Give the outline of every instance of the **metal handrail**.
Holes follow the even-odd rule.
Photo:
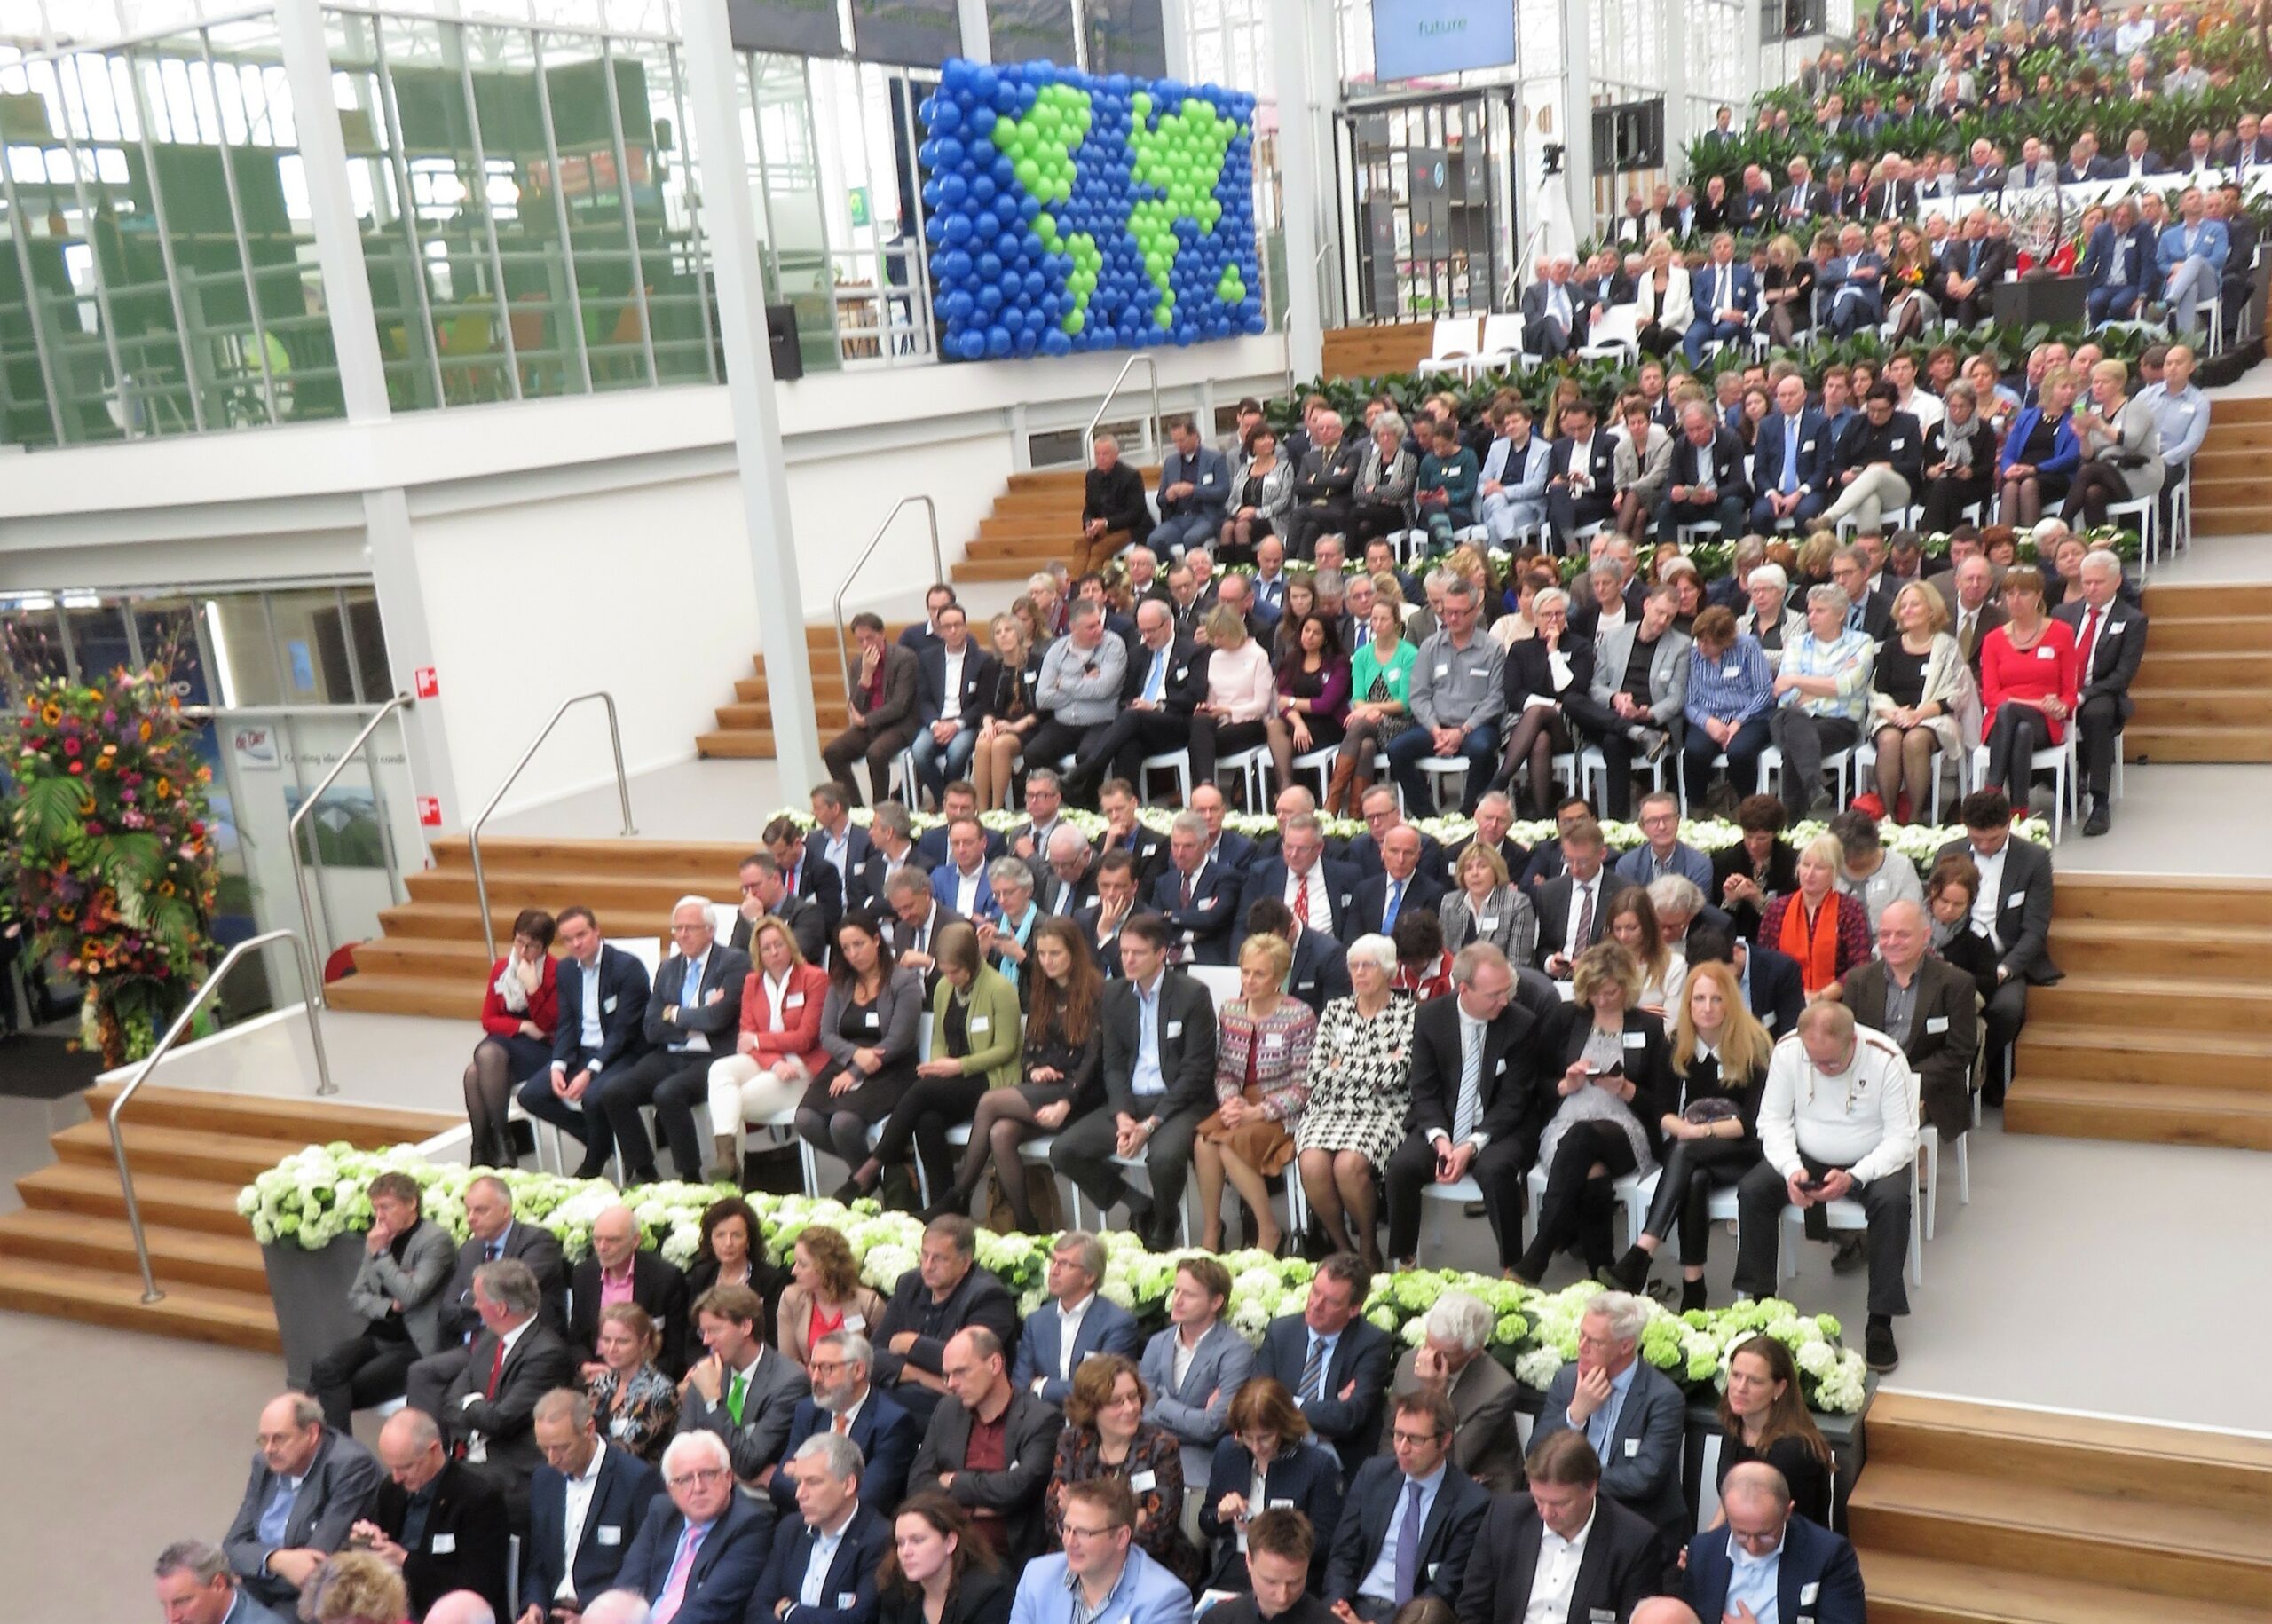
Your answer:
[[[875,531],[842,579],[832,603],[832,616],[848,702],[852,688],[852,673],[843,614],[844,599],[853,583],[902,510],[913,503],[921,503],[927,513],[934,570],[929,580],[939,583],[946,579],[940,542],[937,514],[935,501],[929,495],[919,493],[901,498]]]
[[[126,1218],[130,1228],[145,1289],[142,1301],[146,1305],[161,1301],[122,1139],[122,1111],[241,959],[259,949],[279,941],[292,940],[302,985],[302,1001],[319,1077],[318,1097],[329,1096],[339,1092],[331,1079],[317,1012],[321,983],[316,979],[310,947],[289,927],[272,930],[244,940],[233,947],[194,994],[109,1107],[107,1116],[108,1131],[121,1182]]]
[[[587,700],[598,699],[604,704],[611,737],[613,766],[622,817],[622,833],[626,838],[635,834],[615,700],[608,690],[593,690],[564,700],[502,782],[469,830],[469,843],[483,934],[492,961],[498,956],[479,848],[480,830],[569,709]]]
[[[380,706],[345,751],[293,814],[288,822],[288,846],[303,923],[304,938],[307,951],[312,956],[318,940],[305,870],[300,855],[299,834],[303,824],[318,808],[324,795],[389,714],[409,707],[417,703],[412,695],[398,693]],[[311,982],[309,997],[320,1000],[323,997],[321,982]]]
[[[1093,438],[1100,424],[1132,370],[1140,364],[1147,370],[1149,379],[1151,414],[1146,430],[1147,451],[1154,448],[1153,437],[1157,434],[1161,416],[1159,375],[1155,359],[1148,351],[1138,351],[1129,356],[1083,431],[1085,461],[1093,465]]]

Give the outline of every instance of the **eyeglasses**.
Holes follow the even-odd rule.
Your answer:
[[[710,927],[706,922],[681,924],[674,922],[668,927],[672,934],[705,933],[708,931]]]
[[[811,1375],[832,1374],[847,1368],[846,1360],[808,1360],[807,1368]]]
[[[1394,1443],[1400,1447],[1408,1446],[1415,1447],[1425,1447],[1437,1441],[1440,1434],[1433,1432],[1416,1434],[1397,1428],[1392,1434]]]
[[[1094,1529],[1080,1528],[1069,1524],[1063,1525],[1060,1531],[1061,1539],[1068,1543],[1076,1540],[1086,1541],[1108,1537],[1112,1533],[1128,1525],[1116,1523]]]
[[[667,1486],[672,1488],[711,1486],[731,1479],[733,1475],[730,1469],[692,1469],[667,1480]]]

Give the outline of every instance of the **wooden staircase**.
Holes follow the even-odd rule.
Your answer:
[[[1867,1458],[1849,1504],[1849,1532],[1860,1557],[1872,1624],[2130,1624],[2164,1619],[2227,1624],[2272,1618],[2272,1440],[1880,1391],[1864,1423]]]
[[[2125,731],[2125,752],[2130,760],[2157,762],[2272,763],[2272,585],[2152,585],[2147,587],[2148,643],[2132,693],[2137,707]],[[2272,531],[2272,511],[2260,512],[2257,527]]]
[[[2272,1055],[2261,1036],[2272,1016],[2272,886],[2214,878],[2085,874],[2063,871],[2055,892],[2049,952],[2067,974],[2056,986],[2032,989],[2003,1116],[2007,1131],[2081,1138],[2272,1149]]]
[[[305,1099],[237,1095],[146,1085],[128,1108],[124,1131],[128,1155],[162,1301],[146,1305],[105,1120],[118,1088],[106,1085],[86,1092],[92,1117],[50,1137],[58,1161],[16,1181],[24,1209],[0,1216],[0,1308],[260,1351],[277,1352],[280,1345],[259,1249],[235,1203],[241,1185],[308,1144],[345,1140],[365,1149],[422,1140],[454,1125],[448,1116]]]
[[[736,701],[716,708],[717,729],[697,736],[698,751],[702,758],[772,759],[776,754],[766,657],[761,650],[753,655],[753,674],[735,681]],[[824,743],[848,724],[848,706],[834,629],[823,622],[806,626],[806,663],[811,674],[817,730]],[[895,625],[888,629],[895,639],[901,628]]]
[[[485,839],[482,853],[493,928],[501,950],[519,910],[536,906],[555,912],[577,903],[593,909],[605,936],[663,938],[667,934],[671,909],[681,896],[698,892],[719,902],[738,899],[737,864],[756,844],[754,827],[748,843],[678,843],[616,840]],[[355,947],[356,974],[330,985],[327,997],[334,1009],[477,1021],[490,959],[483,939],[468,846],[462,836],[434,842],[430,869],[407,875],[410,903],[381,912],[382,937]]]
[[[2268,508],[2261,476],[2268,456],[2272,456],[2272,398],[2240,398],[2221,392],[2213,396],[2211,426],[2194,459],[2192,468],[2192,523],[2196,533],[2205,535],[2250,535],[2272,532],[2272,508]]]

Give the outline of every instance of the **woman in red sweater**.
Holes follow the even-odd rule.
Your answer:
[[[779,918],[766,916],[751,933],[756,970],[744,983],[737,1052],[713,1062],[708,1076],[709,1105],[717,1154],[726,1179],[740,1184],[746,1123],[795,1107],[811,1079],[825,1068],[829,1060],[820,1043],[822,1012],[830,984],[825,970],[804,960],[789,927]]]
[[[1979,787],[2005,787],[2012,807],[2023,812],[2027,806],[2034,752],[2061,744],[2078,701],[2077,648],[2071,627],[2046,613],[2044,579],[2036,568],[2022,565],[2007,571],[2001,589],[2008,619],[1983,640],[1979,654],[1984,736],[1989,761]]]
[[[517,1165],[506,1131],[512,1087],[549,1065],[557,1019],[556,963],[549,952],[556,926],[552,914],[531,908],[517,914],[509,954],[491,967],[480,1019],[484,1033],[463,1075],[463,1090],[471,1129],[470,1158],[475,1166],[508,1167]]]

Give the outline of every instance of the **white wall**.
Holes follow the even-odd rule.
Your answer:
[[[808,620],[827,619],[834,595],[854,559],[904,494],[930,493],[936,507],[942,554],[950,572],[1014,469],[1012,434],[998,427],[888,453],[792,457],[785,470],[797,546],[801,592]],[[848,614],[865,606],[888,613],[919,610],[922,590],[935,577],[924,510],[917,505],[900,513],[849,590],[844,605]]]

